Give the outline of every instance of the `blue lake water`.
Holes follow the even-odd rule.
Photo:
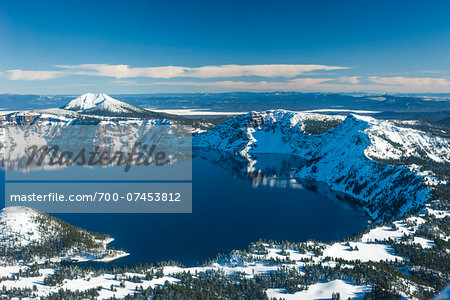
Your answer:
[[[193,159],[193,205],[191,214],[52,214],[71,224],[88,230],[111,235],[115,240],[111,245],[131,253],[131,255],[108,264],[125,265],[147,262],[154,262],[171,259],[189,265],[200,263],[220,252],[245,248],[253,241],[260,239],[303,241],[310,239],[326,241],[337,240],[364,229],[368,223],[368,217],[363,211],[323,185],[296,181],[289,178],[290,165],[279,157],[267,156],[258,160],[257,170],[248,172],[245,163],[228,157],[214,157],[199,155]]]

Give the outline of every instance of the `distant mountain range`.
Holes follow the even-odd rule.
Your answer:
[[[434,121],[450,122],[450,94],[420,94],[414,95],[386,94],[381,95],[363,94],[304,93],[289,92],[250,93],[236,92],[235,93],[175,94],[114,95],[114,97],[136,107],[155,109],[203,109],[220,112],[246,112],[255,110],[284,109],[295,111],[326,109],[362,110],[388,113],[382,114],[382,118],[397,119],[419,118]],[[0,110],[19,110],[42,109],[60,107],[77,97],[60,95],[56,96],[46,95],[26,95],[0,94]]]
[[[184,125],[192,127],[193,132],[201,132],[213,127],[214,125],[205,120],[199,119],[194,120],[185,118],[177,115],[156,112],[138,107],[115,99],[105,94],[99,93],[95,94],[87,93],[69,101],[58,108],[49,108],[35,109],[23,111],[17,110],[0,117],[6,121],[15,124],[22,124],[33,123],[39,120],[44,121],[49,120],[53,122],[70,122],[73,124],[96,124],[103,121],[130,121],[135,123],[144,120],[158,120],[165,121],[173,125]]]

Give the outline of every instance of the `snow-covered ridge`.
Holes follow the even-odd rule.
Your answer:
[[[239,115],[219,125],[205,133],[195,137],[193,144],[200,147],[210,147],[225,151],[235,152],[245,157],[253,153],[291,153],[296,150],[295,146],[291,143],[294,135],[303,134],[308,135],[309,131],[318,132],[326,131],[342,122],[346,118],[343,116],[335,115],[331,116],[312,113],[301,113],[282,110],[268,110],[270,111],[255,112]],[[319,127],[320,131],[314,130],[314,126]]]
[[[401,159],[407,157],[416,157],[422,159],[426,158],[436,162],[450,162],[450,141],[445,138],[432,136],[423,131],[395,126],[393,122],[354,114],[347,116],[295,112],[278,109],[258,112],[252,112],[234,117],[206,133],[196,137],[196,146],[210,146],[227,151],[236,151],[245,156],[252,153],[290,153],[294,152],[312,155],[310,151],[303,153],[295,143],[300,138],[297,136],[309,136],[308,140],[319,143],[340,131],[345,135],[345,131],[354,127],[368,137],[370,141],[364,154],[369,158],[380,159]],[[270,149],[262,147],[269,143],[263,139],[257,140],[258,135],[270,135],[273,142],[278,141],[282,147]],[[313,129],[318,126],[319,131]],[[319,135],[310,133],[324,133]],[[297,135],[294,139],[293,135]]]
[[[18,206],[4,208],[0,213],[0,251],[6,255],[0,258],[0,265],[13,263],[15,259],[22,259],[31,263],[34,261],[41,262],[50,259],[54,261],[64,260],[79,261],[110,261],[128,255],[127,253],[119,250],[115,250],[107,249],[107,245],[114,239],[104,235],[92,234],[80,228],[74,227],[57,219],[30,208]],[[65,244],[69,247],[55,247],[56,244]],[[42,253],[42,249],[48,248],[46,254]]]
[[[429,135],[419,130],[398,127],[388,121],[354,115],[345,117],[293,112],[282,110],[272,110],[260,112],[253,112],[235,117],[200,135],[194,137],[193,144],[199,147],[208,147],[239,154],[251,160],[254,153],[290,153],[307,159],[308,163],[299,169],[295,177],[326,182],[334,189],[348,193],[361,201],[368,214],[375,219],[398,217],[410,211],[419,209],[430,198],[429,190],[424,185],[423,177],[404,166],[395,166],[385,163],[389,160],[402,160],[407,161],[414,158],[438,163],[450,163],[450,143],[448,139]]]
[[[425,132],[419,130],[397,126],[392,122],[384,120],[379,120],[370,117],[354,116],[370,125],[365,132],[370,138],[371,144],[365,151],[366,157],[383,160],[389,159],[398,160],[414,157],[423,160],[433,161],[439,163],[450,163],[450,141],[445,138],[433,136]]]

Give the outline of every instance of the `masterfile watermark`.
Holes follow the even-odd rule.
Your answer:
[[[26,165],[31,166],[34,162],[38,166],[42,166],[48,157],[48,165],[53,166],[58,165],[62,167],[69,167],[74,165],[81,166],[94,166],[99,165],[103,167],[111,166],[115,165],[120,166],[125,166],[123,171],[128,172],[133,164],[137,166],[143,165],[148,166],[152,164],[159,166],[164,166],[171,162],[164,151],[156,151],[157,145],[146,145],[139,142],[134,144],[130,152],[116,151],[113,154],[108,151],[101,151],[99,146],[95,146],[92,152],[84,148],[76,153],[66,150],[62,152],[58,145],[49,146],[45,145],[41,146],[34,145],[29,147],[30,155]]]
[[[5,173],[5,206],[25,205],[45,212],[56,213],[73,212],[88,213],[92,212],[165,213],[190,213],[192,208],[192,144],[190,127],[167,124],[156,124],[149,122],[111,122],[88,125],[76,125],[68,123],[41,123],[10,125],[5,128],[5,141],[0,152]]]

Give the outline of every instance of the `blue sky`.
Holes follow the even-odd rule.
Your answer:
[[[319,1],[66,1],[18,1],[0,0],[0,93],[76,94],[85,92],[132,93],[230,91],[266,91],[281,90],[346,92],[359,91],[382,92],[450,92],[450,1]]]

